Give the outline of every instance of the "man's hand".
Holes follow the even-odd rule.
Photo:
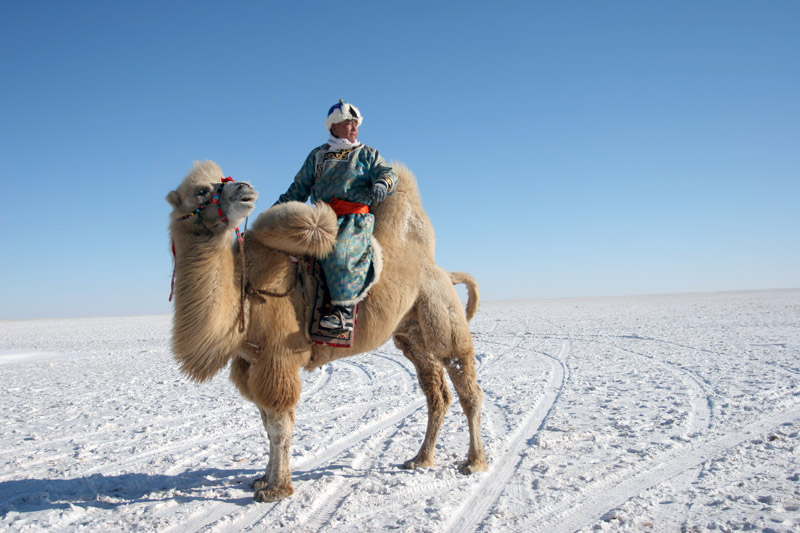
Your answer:
[[[382,202],[386,198],[388,190],[388,186],[386,182],[381,179],[374,184],[371,189],[371,195],[372,201],[377,202]]]

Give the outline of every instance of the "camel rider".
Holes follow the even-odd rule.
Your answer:
[[[322,201],[328,203],[337,214],[339,230],[335,250],[320,261],[331,297],[332,312],[321,319],[320,326],[332,330],[352,329],[354,306],[364,287],[372,258],[370,240],[373,232],[374,218],[368,207],[374,202],[381,202],[396,189],[397,176],[376,149],[357,142],[358,130],[363,118],[356,106],[341,100],[328,111],[325,126],[330,135],[327,142],[311,151],[288,190],[279,197],[278,203],[290,201],[305,201],[310,197],[313,202]]]

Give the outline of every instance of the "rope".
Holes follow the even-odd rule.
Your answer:
[[[238,243],[239,243],[240,269],[241,276],[240,279],[240,318],[239,333],[243,333],[245,330],[245,288],[246,284],[245,279],[246,274],[245,269],[245,262],[244,239],[237,226],[235,230]],[[246,234],[249,217],[245,219],[245,232]]]
[[[280,293],[259,289],[254,288],[248,283],[245,289],[247,296],[258,295],[256,296],[267,297],[281,298],[289,296],[293,291],[296,284],[296,277],[295,282],[287,291]]]
[[[297,285],[299,277],[299,263],[293,260],[292,262],[295,266],[294,282],[285,292],[278,292],[262,289],[255,289],[248,283],[245,288],[245,292],[249,297],[255,295],[261,297],[266,297],[281,298],[289,296],[294,290]]]
[[[237,235],[239,239],[241,276],[240,321],[239,332],[242,333],[245,329],[245,302],[247,297],[252,296],[257,296],[265,299],[266,297],[281,298],[289,296],[294,290],[297,284],[299,273],[299,267],[297,262],[293,261],[296,268],[294,279],[294,283],[284,292],[275,292],[268,290],[253,288],[250,283],[245,281],[245,275],[244,240],[238,232],[237,227]]]

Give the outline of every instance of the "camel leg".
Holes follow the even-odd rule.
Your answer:
[[[475,370],[474,353],[470,352],[467,356],[449,358],[446,365],[449,376],[457,392],[461,406],[467,418],[469,430],[469,447],[467,461],[460,467],[461,473],[468,474],[488,470],[481,438],[480,429],[482,398],[482,392],[477,382],[477,375]]]
[[[273,459],[276,457],[277,452],[271,440],[268,436],[269,450],[268,462],[265,474],[251,482],[250,487],[257,491],[262,489],[268,486],[269,477],[274,465]],[[266,431],[268,424],[268,416],[264,409],[259,407],[259,410],[264,427]]]
[[[262,502],[275,502],[283,499],[293,494],[290,465],[290,448],[293,428],[295,420],[294,406],[283,410],[260,409],[262,418],[269,440],[269,458],[265,476],[254,481],[252,485],[255,490],[255,500]]]
[[[409,337],[399,334],[394,337],[396,345],[415,366],[419,383],[425,395],[427,403],[428,417],[426,432],[422,445],[416,456],[405,462],[402,467],[406,469],[413,469],[423,467],[432,467],[434,463],[435,444],[447,410],[452,400],[450,391],[445,381],[443,367],[439,362],[429,356],[422,356]]]
[[[469,447],[467,461],[461,466],[461,471],[466,474],[488,470],[480,432],[482,393],[477,381],[473,343],[469,328],[457,294],[447,273],[438,268],[431,272],[430,283],[424,286],[417,303],[417,317],[422,335],[422,339],[429,353],[434,354],[443,361],[458,396],[461,405],[467,418],[469,430]]]

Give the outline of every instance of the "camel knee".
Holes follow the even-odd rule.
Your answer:
[[[480,389],[477,383],[477,373],[475,367],[475,363],[474,356],[470,353],[470,355],[449,357],[444,360],[444,365],[457,392],[460,394],[461,389]]]
[[[292,433],[295,421],[294,408],[283,409],[277,410],[260,408],[262,419],[269,438],[271,442],[280,443],[284,440],[290,438]]]
[[[466,412],[471,412],[475,410],[480,410],[482,403],[482,391],[477,381],[477,376],[474,365],[474,359],[470,356],[468,357],[458,357],[448,358],[445,363],[448,373],[457,393],[460,403]]]
[[[444,373],[442,368],[437,369],[439,370],[420,373],[419,380],[430,409],[443,415],[448,409],[452,401],[452,396],[444,378]]]

